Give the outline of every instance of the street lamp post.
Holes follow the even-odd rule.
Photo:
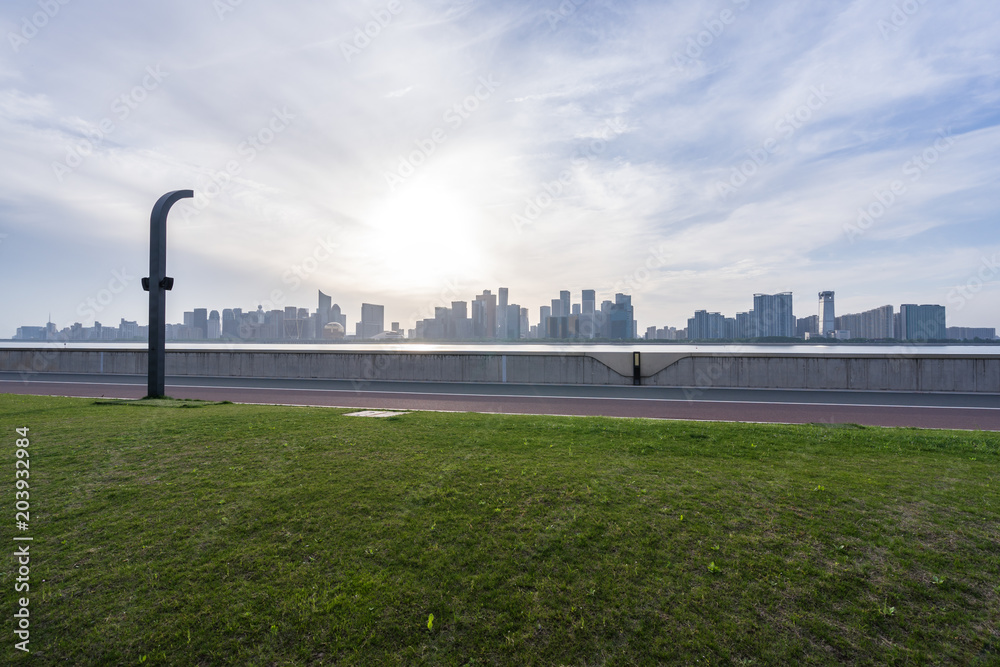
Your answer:
[[[193,190],[178,190],[163,194],[153,207],[150,219],[150,260],[149,277],[142,278],[143,289],[149,292],[148,361],[148,398],[158,398],[165,396],[165,292],[172,289],[174,279],[166,276],[166,221],[168,213],[173,204],[180,199],[193,197]]]

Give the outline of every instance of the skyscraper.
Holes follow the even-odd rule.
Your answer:
[[[496,307],[497,314],[496,318],[497,326],[497,337],[501,339],[508,339],[508,326],[507,322],[508,310],[508,288],[502,287],[498,290],[497,309]]]
[[[208,316],[208,312],[206,308],[195,308],[193,312],[193,326],[196,331],[192,336],[199,339],[203,339],[207,338],[208,330],[208,326],[207,322]]]
[[[209,315],[207,323],[207,338],[212,339],[216,339],[221,337],[221,319],[219,311],[215,310],[212,310]]]
[[[384,331],[384,306],[372,304],[363,303],[362,308],[360,332],[360,337],[369,339]]]
[[[836,323],[834,301],[834,291],[824,291],[818,293],[819,299],[819,335],[826,336],[836,329]]]
[[[540,314],[537,332],[538,332],[538,338],[546,338],[548,331],[548,320],[551,318],[552,312],[551,306],[540,306],[539,314]]]
[[[318,303],[316,323],[317,331],[322,332],[326,324],[330,322],[330,311],[332,304],[332,299],[330,296],[326,295],[320,290],[318,290]]]
[[[476,296],[472,305],[473,337],[483,339],[492,339],[496,337],[497,331],[496,317],[497,313],[497,297],[488,290],[484,290],[483,294]]]
[[[594,339],[597,335],[597,325],[595,317],[595,311],[596,301],[595,290],[582,290],[580,328],[580,336],[587,339]]]
[[[904,304],[900,306],[899,315],[900,330],[895,332],[897,337],[903,340],[920,341],[947,339],[945,307],[940,305],[926,305]]]
[[[566,290],[562,290],[559,297],[560,305],[560,311],[559,315],[563,317],[567,317],[571,315],[571,306],[570,291]]]
[[[615,302],[610,306],[609,325],[609,335],[610,339],[629,340],[636,338],[634,327],[634,314],[631,302],[631,296],[619,293],[615,295]]]
[[[758,337],[795,337],[796,325],[792,307],[792,292],[786,292],[772,295],[762,294],[754,294],[754,310]]]

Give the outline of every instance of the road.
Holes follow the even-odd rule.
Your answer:
[[[579,415],[666,419],[784,423],[852,423],[876,426],[896,426],[1000,431],[1000,395],[984,394],[918,393],[796,390],[696,389],[658,387],[397,382],[362,382],[339,380],[211,377],[167,377],[167,394],[173,397],[246,403],[518,414]],[[47,374],[24,375],[0,371],[0,393],[96,397],[141,398],[147,392],[145,375]]]

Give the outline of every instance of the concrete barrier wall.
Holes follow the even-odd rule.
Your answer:
[[[782,388],[989,393],[1000,393],[1000,359],[963,357],[854,357],[789,356],[699,356],[691,355],[644,379],[642,384],[702,388],[724,387],[745,388]]]
[[[620,353],[589,354],[584,350],[569,353],[511,352],[507,353],[370,351],[338,351],[174,350],[166,352],[167,376],[254,377],[500,383],[631,385],[633,377],[620,372],[631,367],[631,350],[626,348]],[[642,384],[694,388],[765,388],[967,392],[1000,393],[1000,358],[938,355],[884,356],[729,354],[693,353],[642,357]],[[66,373],[147,374],[147,360],[145,350],[0,349],[0,370],[36,373]]]

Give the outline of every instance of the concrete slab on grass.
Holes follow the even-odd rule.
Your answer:
[[[359,412],[347,413],[343,416],[368,417],[374,417],[379,418],[407,414],[406,412],[371,410],[364,410]]]

